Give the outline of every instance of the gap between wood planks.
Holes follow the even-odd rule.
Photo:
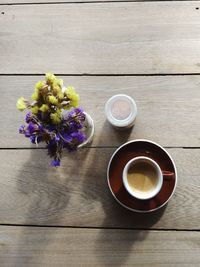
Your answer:
[[[44,147],[12,147],[4,148],[0,147],[0,150],[45,150],[48,148]],[[168,149],[200,149],[200,147],[188,147],[172,146],[163,146],[163,148]],[[89,149],[98,148],[98,149],[111,148],[116,148],[116,149],[120,146],[89,146],[85,148]]]
[[[124,76],[133,77],[137,77],[137,76],[141,77],[160,76],[198,76],[200,75],[200,73],[159,73],[135,74],[97,74],[83,73],[77,74],[79,73],[71,73],[67,74],[53,73],[57,76],[68,77],[72,76],[83,77],[121,77],[126,77]],[[36,73],[38,74],[31,73],[27,74],[13,73],[0,73],[0,76],[38,76],[43,76],[46,74],[44,73]]]
[[[86,1],[82,0],[84,1],[72,2],[74,1],[59,2],[61,1],[55,2],[57,1],[51,2],[37,2],[25,3],[21,2],[17,3],[0,3],[0,7],[1,6],[11,5],[9,6],[18,5],[46,5],[68,4],[88,4],[109,3],[118,3],[123,2],[121,3],[132,2],[136,2],[134,3],[141,2],[149,2],[147,3],[156,2],[187,2],[185,1],[199,2],[200,0],[118,0],[120,1],[114,0],[104,0],[90,1]]]
[[[72,229],[70,228],[79,229],[97,229],[114,230],[129,230],[136,231],[140,230],[145,231],[163,231],[168,232],[166,231],[183,232],[200,232],[200,229],[183,229],[167,228],[169,229],[163,228],[155,228],[151,229],[145,228],[134,228],[110,227],[100,227],[82,226],[74,226],[56,225],[43,225],[25,224],[1,224],[0,222],[0,226],[7,226],[14,227],[12,226],[19,227],[29,227],[46,228],[67,228]]]

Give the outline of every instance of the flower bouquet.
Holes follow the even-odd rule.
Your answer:
[[[63,87],[63,81],[51,73],[47,73],[44,81],[39,81],[35,86],[35,90],[32,96],[32,100],[31,102],[22,97],[17,100],[17,108],[22,111],[29,108],[25,118],[25,123],[19,129],[19,133],[30,139],[32,143],[37,145],[42,142],[46,143],[48,151],[48,155],[52,158],[51,165],[54,166],[60,166],[60,163],[63,150],[74,151],[86,141],[87,137],[85,133],[87,114],[78,106],[79,102],[79,96],[71,86],[66,88]],[[90,115],[89,117],[91,121]]]

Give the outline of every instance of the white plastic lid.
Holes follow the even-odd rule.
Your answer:
[[[106,103],[105,107],[105,111],[108,121],[113,125],[119,127],[126,127],[132,124],[134,121],[136,117],[137,113],[137,107],[135,102],[130,96],[123,94],[119,94],[111,97]]]

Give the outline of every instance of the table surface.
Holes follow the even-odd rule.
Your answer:
[[[1,0],[0,7],[0,115],[0,244],[0,266],[154,266],[200,266],[200,101],[200,1],[165,1],[53,0]],[[95,136],[91,146],[74,154],[64,155],[61,168],[50,168],[45,147],[36,148],[30,145],[29,141],[18,134],[18,127],[22,122],[24,114],[16,111],[16,101],[19,96],[29,97],[35,84],[48,70],[62,77],[66,85],[74,85],[81,97],[81,105],[95,120]],[[165,147],[172,156],[177,166],[178,174],[178,184],[175,194],[166,207],[152,214],[137,214],[124,209],[112,197],[107,186],[106,175],[107,164],[113,152],[123,143],[136,138],[150,139]],[[104,113],[104,104],[109,97],[118,93],[126,93],[136,100],[139,112],[134,130],[126,132],[117,132],[107,123]]]

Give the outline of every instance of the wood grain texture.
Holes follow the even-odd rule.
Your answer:
[[[199,10],[196,10],[197,1],[181,1],[177,2],[166,1],[162,2],[149,2],[80,4],[28,5],[0,6],[0,48],[3,52],[1,56],[0,73],[43,73],[49,70],[55,73],[73,74],[78,73],[110,74],[157,73],[200,73],[200,67],[200,29]]]
[[[56,169],[49,166],[49,158],[46,158],[46,150],[0,150],[0,167],[1,171],[0,180],[0,224],[52,225],[63,226],[92,227],[134,228],[161,229],[193,229],[200,230],[199,223],[199,211],[200,195],[199,178],[200,150],[180,149],[168,149],[177,164],[178,174],[178,184],[175,194],[165,209],[149,214],[136,214],[125,209],[118,204],[113,198],[107,186],[106,171],[107,166],[114,149],[108,148],[92,148],[88,149],[84,149],[76,153],[64,157],[60,168]]]
[[[142,267],[151,265],[157,267],[167,266],[174,267],[190,267],[199,266],[200,262],[200,232],[180,232],[146,231],[97,229],[78,229],[52,228],[12,227],[1,227],[0,228],[1,243],[0,258],[2,267],[9,267],[13,266],[17,267],[30,266],[133,266]]]
[[[92,146],[118,146],[127,141],[138,138],[146,138],[157,142],[164,146],[184,146],[189,147],[200,146],[200,126],[199,122],[200,114],[199,104],[200,94],[200,76],[196,76],[132,77],[68,77],[63,77],[66,85],[74,85],[80,95],[81,99],[80,105],[91,115],[95,123],[95,135]],[[18,128],[23,122],[25,113],[22,113],[16,110],[16,102],[19,96],[23,96],[27,98],[31,96],[35,83],[45,77],[9,76],[0,76],[0,90],[1,94],[0,103],[0,123],[1,127],[0,134],[0,147],[6,148],[21,147],[31,147],[29,140],[18,134]],[[135,126],[132,130],[123,132],[116,130],[110,126],[106,119],[104,111],[104,106],[107,99],[113,95],[119,93],[125,93],[133,97],[136,101],[138,108],[138,115]]]
[[[53,3],[66,3],[79,2],[77,3],[84,2],[82,3],[87,2],[107,2],[114,1],[112,0],[1,0],[0,5],[5,4],[37,4],[46,3],[44,4]],[[131,2],[142,2],[161,1],[167,1],[165,0],[129,0]],[[116,2],[123,2],[128,0],[114,0]],[[179,1],[193,1],[191,0],[176,0]],[[194,0],[197,2],[200,0]],[[168,0],[171,1],[176,1],[174,0]],[[197,5],[198,7],[198,2]]]

